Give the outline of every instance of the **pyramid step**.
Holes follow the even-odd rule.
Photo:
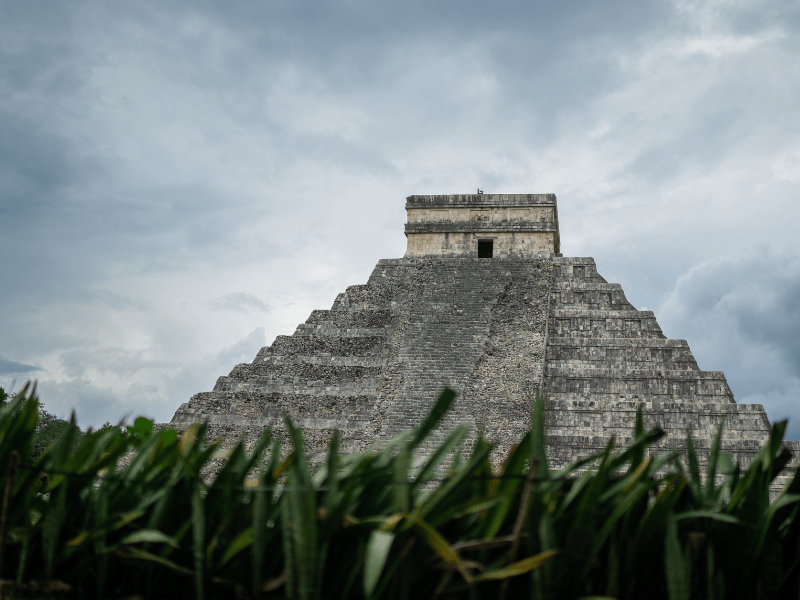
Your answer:
[[[639,320],[656,320],[653,311],[641,311],[633,309],[618,310],[604,309],[590,309],[579,307],[567,307],[557,306],[551,310],[551,318],[562,318],[585,317],[600,320],[618,320],[622,319]]]
[[[373,382],[380,378],[383,368],[374,366],[370,367],[358,366],[332,366],[301,363],[276,365],[263,363],[250,364],[245,363],[236,366],[227,378],[219,378],[217,384],[225,383],[234,385],[231,389],[215,387],[215,391],[235,391],[241,389],[249,389],[239,384],[249,384],[257,389],[274,384],[293,385],[303,385],[314,387],[339,386],[343,384],[369,381]]]
[[[612,310],[616,311],[627,310],[636,310],[624,297],[602,292],[573,293],[572,291],[565,292],[560,292],[560,297],[553,300],[563,307],[573,307],[585,310]]]
[[[393,280],[389,281],[349,286],[343,295],[339,294],[331,310],[349,309],[354,310],[377,310],[385,309],[390,306],[392,301],[403,293],[403,281]]]
[[[605,282],[605,280],[597,271],[594,259],[587,257],[558,257],[553,259],[554,269],[554,276],[556,281],[565,280],[588,280]]]
[[[342,337],[315,335],[307,335],[303,336],[277,336],[272,345],[261,349],[253,363],[265,362],[268,357],[281,356],[291,357],[300,355],[311,356],[317,354],[324,354],[334,356],[343,356],[360,357],[381,354],[386,346],[386,336],[374,336]]]
[[[185,418],[191,420],[177,420],[185,417],[177,413],[173,419],[173,424],[179,424],[200,421],[205,421],[213,426],[233,428],[240,431],[245,428],[254,428],[258,431],[268,427],[274,429],[284,429],[286,419],[282,416],[266,417],[249,417],[233,414],[191,415],[187,413]],[[292,419],[293,426],[305,430],[326,430],[332,434],[333,431],[366,430],[368,426],[367,420],[354,420],[339,418],[312,418]]]
[[[696,412],[727,415],[740,414],[764,414],[763,406],[759,404],[751,404],[729,403],[722,404],[668,400],[664,401],[647,398],[639,400],[629,399],[625,400],[617,399],[608,401],[594,398],[553,398],[548,396],[546,400],[546,411],[556,412],[607,411],[614,413],[627,413],[634,414],[639,407],[647,411],[681,411],[690,410]]]
[[[626,338],[612,337],[606,338],[590,336],[560,337],[550,336],[548,340],[548,353],[552,347],[565,347],[582,348],[586,347],[597,348],[629,348],[641,350],[654,349],[682,349],[689,350],[689,346],[686,340],[665,338]]]
[[[322,379],[316,380],[304,380],[300,378],[282,379],[257,378],[249,380],[242,380],[229,377],[219,377],[214,387],[214,392],[239,392],[262,393],[297,394],[307,394],[312,396],[365,395],[375,394],[381,379],[364,377],[353,381],[342,381],[330,383]]]
[[[394,314],[392,310],[388,309],[366,309],[364,310],[314,310],[305,323],[311,325],[326,325],[338,328],[384,328],[390,325]]]
[[[390,330],[390,326],[369,328],[352,327],[342,328],[325,324],[308,324],[304,323],[298,325],[292,337],[324,336],[333,338],[378,337],[385,337]]]
[[[361,420],[369,418],[375,403],[375,395],[351,395],[343,396],[296,394],[281,394],[273,393],[261,395],[259,407],[263,415],[268,416],[282,415],[292,418],[341,418]]]
[[[400,259],[381,259],[378,263],[369,277],[368,284],[374,284],[388,280],[397,280],[405,282],[411,278],[416,270],[417,266],[417,258],[402,258]]]
[[[603,451],[611,440],[612,435],[599,435],[588,433],[551,433],[547,431],[546,436],[546,448],[551,467],[561,468],[580,458],[586,458]],[[722,450],[732,455],[733,459],[745,467],[750,463],[763,445],[765,437],[760,438],[724,441],[721,445]],[[685,461],[686,445],[686,437],[666,436],[648,448],[647,455],[652,456],[672,451],[679,451]],[[705,467],[708,451],[710,447],[709,440],[697,436],[694,440],[701,468]],[[632,428],[627,434],[623,433],[614,437],[616,450],[632,444]]]
[[[603,282],[595,280],[575,279],[556,279],[553,283],[551,289],[553,293],[562,293],[570,291],[577,293],[586,292],[596,292],[620,294],[624,296],[624,292],[620,284]]]
[[[606,363],[601,366],[574,367],[569,365],[563,366],[556,364],[551,364],[549,360],[545,370],[547,378],[552,380],[563,379],[575,379],[586,380],[608,378],[620,380],[661,380],[675,382],[706,382],[710,381],[717,382],[726,382],[724,374],[720,371],[682,370],[668,370],[661,367],[640,369],[636,368],[611,366]]]
[[[375,395],[343,395],[337,396],[321,395],[241,392],[212,392],[195,394],[188,403],[181,406],[180,412],[197,416],[225,414],[247,418],[262,419],[266,417],[287,416],[294,418],[341,418],[361,420],[369,418],[375,403]]]
[[[578,370],[608,367],[617,369],[627,367],[638,369],[651,369],[657,371],[671,370],[675,371],[700,370],[690,353],[667,349],[654,349],[645,351],[640,349],[620,348],[570,348],[558,347],[548,349],[548,365],[560,368],[572,368]]]
[[[625,376],[606,372],[603,376],[590,373],[564,376],[553,375],[548,369],[545,376],[545,396],[554,399],[569,396],[582,398],[597,397],[609,400],[621,397],[627,399],[654,397],[659,399],[678,398],[694,402],[702,400],[710,402],[733,402],[732,394],[722,372],[693,372],[691,376],[683,372],[674,371],[662,377],[654,376],[637,376],[628,372]]]
[[[665,430],[702,431],[704,440],[709,443],[715,434],[721,420],[725,420],[723,440],[744,439],[757,439],[763,441],[771,429],[761,405],[741,405],[733,403],[720,404],[707,402],[611,401],[593,400],[548,401],[544,419],[549,432],[550,428],[593,427],[596,432],[618,428],[628,428],[628,436],[633,429],[637,410],[641,408],[647,428],[657,425]],[[731,429],[730,424],[736,425]]]
[[[649,339],[667,339],[653,319],[652,323],[633,321],[620,321],[616,323],[607,323],[603,321],[595,322],[588,318],[556,319],[551,318],[548,329],[551,336],[564,337],[571,332],[570,326],[574,325],[578,329],[574,329],[575,339],[592,338]]]
[[[300,377],[306,379],[312,377],[319,378],[319,376],[337,380],[351,380],[363,377],[379,376],[382,371],[379,367],[320,366],[305,363],[277,365],[262,363],[243,363],[235,366],[229,376],[235,379],[247,380],[257,377]]]
[[[684,394],[674,393],[672,389],[664,390],[662,394],[652,390],[645,392],[633,389],[627,389],[622,385],[622,389],[605,392],[599,391],[576,391],[564,392],[546,391],[546,398],[561,401],[573,401],[577,400],[586,401],[592,400],[600,402],[631,401],[641,402],[645,401],[650,402],[663,403],[674,402],[688,404],[714,404],[719,406],[735,403],[730,394],[706,394],[688,393]]]
[[[566,308],[561,308],[552,309],[550,317],[549,328],[550,336],[556,338],[579,337],[626,338],[665,338],[652,311],[619,310],[621,311]]]
[[[345,367],[375,367],[382,368],[387,364],[386,355],[374,356],[339,356],[320,354],[311,356],[296,355],[294,356],[267,356],[257,362],[261,364],[282,365],[311,365]]]

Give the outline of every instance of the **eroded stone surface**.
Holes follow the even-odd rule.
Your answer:
[[[620,285],[607,283],[598,273],[593,258],[554,258],[545,381],[547,434],[551,457],[557,466],[601,450],[614,435],[619,446],[630,443],[637,407],[642,407],[647,426],[661,426],[668,433],[652,451],[677,450],[685,452],[686,434],[690,430],[703,462],[720,422],[724,418],[723,449],[747,464],[768,437],[771,427],[762,405],[736,404],[724,375],[717,371],[700,371],[686,341],[665,338],[652,312],[635,310],[627,301]]]
[[[620,285],[606,282],[592,259],[559,257],[555,195],[521,195],[409,196],[409,257],[380,260],[365,285],[354,285],[338,296],[330,310],[315,310],[292,336],[279,336],[271,346],[261,349],[252,363],[235,366],[228,376],[219,378],[212,392],[198,393],[176,411],[171,423],[179,428],[204,419],[227,447],[241,436],[251,445],[266,426],[286,440],[285,417],[302,427],[310,454],[320,459],[334,431],[339,431],[343,451],[362,451],[420,423],[445,385],[459,393],[454,407],[421,450],[428,453],[459,422],[470,427],[470,446],[480,433],[498,444],[493,458],[498,463],[529,428],[532,401],[539,390],[546,396],[546,432],[551,459],[556,467],[604,448],[613,436],[619,446],[630,442],[637,408],[642,408],[647,425],[660,425],[668,434],[652,451],[675,450],[685,453],[686,433],[690,430],[702,459],[724,418],[723,448],[746,465],[766,440],[771,428],[762,405],[737,404],[722,372],[700,370],[685,340],[666,339],[651,311],[638,311],[628,302]],[[477,258],[477,241],[489,230],[498,234],[500,252],[493,258]],[[412,249],[412,237],[438,235],[430,253]]]

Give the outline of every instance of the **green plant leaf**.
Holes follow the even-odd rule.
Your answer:
[[[537,390],[532,404],[531,423],[532,459],[539,459],[540,478],[544,479],[550,477],[548,459],[547,454],[545,449],[546,445],[545,426],[545,401],[539,390]]]
[[[220,566],[223,566],[242,551],[248,547],[253,543],[253,528],[249,527],[238,534],[231,542],[225,551],[220,561]]]
[[[194,576],[196,596],[198,600],[202,600],[204,596],[205,566],[205,523],[204,504],[203,499],[200,493],[200,482],[196,481],[192,487],[191,498],[192,545],[193,553]]]
[[[317,597],[320,580],[320,559],[319,530],[317,524],[316,490],[311,481],[307,459],[305,453],[302,431],[295,427],[287,417],[286,424],[292,441],[294,458],[287,472],[287,483],[282,500],[282,510],[287,578],[287,595],[305,600]]]
[[[537,569],[551,560],[561,552],[557,549],[546,550],[528,558],[518,561],[499,569],[487,572],[475,577],[475,581],[490,580],[497,580],[520,575],[531,571]]]
[[[432,494],[412,510],[410,521],[415,522],[423,520],[430,513],[449,497],[457,489],[470,478],[473,473],[480,467],[491,451],[491,446],[485,444],[481,444],[479,440],[473,453],[469,460],[460,471],[454,474],[434,490]]]
[[[408,512],[410,505],[410,493],[409,470],[411,459],[411,448],[408,446],[401,448],[394,461],[393,478],[391,490],[392,494],[392,512]]]
[[[379,580],[389,554],[395,535],[389,532],[376,529],[371,532],[367,546],[364,562],[364,571],[363,580],[365,597],[370,598]]]
[[[724,423],[724,416],[720,422],[710,450],[707,459],[706,486],[704,493],[704,498],[706,503],[716,503],[717,498],[716,489],[716,480],[717,468],[720,455],[721,441]]]
[[[421,530],[424,538],[428,544],[444,562],[456,568],[461,574],[467,583],[471,583],[473,579],[471,575],[467,570],[460,556],[453,546],[437,531],[429,524],[422,521],[415,521],[415,526]]]
[[[688,486],[697,502],[701,502],[702,498],[702,492],[698,458],[691,432],[687,432],[687,449],[688,471]]]
[[[135,419],[133,426],[129,426],[127,429],[130,434],[138,437],[143,440],[149,438],[153,429],[153,421],[143,417],[139,417]]]
[[[676,522],[681,520],[705,518],[737,525],[747,525],[743,521],[729,514],[708,510],[696,510],[692,511],[682,512],[674,516]]]
[[[430,478],[434,475],[436,469],[452,450],[463,443],[469,433],[469,427],[464,424],[455,427],[448,435],[444,442],[439,445],[425,462],[422,467],[411,488],[416,488],[426,484]]]
[[[755,539],[754,550],[755,554],[759,554],[769,534],[772,523],[775,513],[784,507],[800,502],[800,494],[786,494],[784,493],[761,514],[757,528],[757,534]]]
[[[137,547],[131,546],[125,546],[116,550],[115,554],[129,558],[157,563],[173,571],[186,575],[191,575],[192,571],[164,558]]]
[[[178,549],[179,545],[172,537],[160,531],[156,530],[149,530],[145,529],[134,532],[124,537],[119,543],[123,545],[148,542],[155,543],[163,543]]]
[[[133,510],[121,515],[113,525],[111,529],[113,530],[120,529],[126,526],[132,522],[140,518],[145,515],[145,512],[141,510]]]
[[[676,521],[673,515],[669,512],[666,523],[665,550],[664,558],[665,562],[665,574],[668,592],[670,600],[690,600],[690,569],[689,562],[681,549]]]
[[[439,423],[446,413],[450,408],[455,400],[457,394],[452,390],[446,387],[441,393],[431,410],[422,422],[416,429],[410,443],[412,449],[417,447]]]

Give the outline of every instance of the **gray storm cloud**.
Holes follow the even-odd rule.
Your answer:
[[[800,437],[800,308],[800,256],[795,252],[779,252],[765,246],[736,256],[716,257],[695,267],[678,279],[675,289],[667,296],[660,312],[660,319],[666,333],[672,335],[679,331],[690,343],[701,367],[708,370],[724,370],[738,402],[765,403],[772,419],[790,417],[791,436]]]
[[[26,374],[30,375],[42,370],[38,367],[25,364],[10,360],[0,356],[0,374],[19,374],[23,375]]]
[[[262,2],[253,0],[218,4],[50,2],[46,5],[0,5],[0,355],[0,385],[10,385],[12,367],[40,380],[44,404],[63,415],[76,407],[81,423],[98,425],[138,410],[164,421],[193,393],[204,390],[279,334],[289,334],[315,308],[327,308],[346,286],[364,282],[378,258],[402,256],[405,195],[472,191],[557,193],[564,253],[595,258],[604,277],[622,283],[633,304],[653,308],[670,336],[688,338],[703,368],[724,370],[739,401],[763,401],[771,418],[797,413],[797,293],[796,224],[800,218],[800,46],[800,8],[795,1],[773,0],[758,3],[657,1],[583,2]]]

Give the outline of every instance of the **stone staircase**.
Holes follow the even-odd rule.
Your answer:
[[[337,297],[330,310],[314,310],[305,323],[300,324],[292,336],[278,336],[272,345],[261,349],[252,363],[237,365],[228,376],[219,378],[212,392],[196,394],[174,414],[172,424],[181,427],[200,420],[208,421],[212,436],[223,438],[223,445],[231,445],[242,434],[250,445],[265,427],[271,427],[279,435],[286,437],[284,418],[289,416],[295,425],[303,428],[308,450],[313,454],[323,453],[335,430],[339,431],[343,450],[353,452],[366,449],[374,440],[374,413],[376,397],[386,370],[390,344],[408,281],[415,270],[414,260],[379,261],[367,284],[352,286]]]
[[[685,454],[686,432],[691,432],[702,463],[720,423],[724,419],[723,449],[746,466],[763,445],[772,429],[762,406],[736,403],[722,372],[700,370],[685,340],[666,339],[651,311],[638,311],[628,302],[621,287],[600,277],[592,258],[546,258],[539,259],[407,258],[379,261],[366,284],[351,286],[337,297],[330,310],[316,310],[289,336],[278,336],[273,344],[260,350],[252,363],[236,365],[228,376],[219,378],[212,392],[196,394],[176,412],[171,425],[181,428],[203,419],[209,423],[212,436],[230,447],[242,436],[250,446],[267,426],[288,443],[284,420],[287,416],[302,429],[312,460],[321,460],[334,431],[338,431],[343,452],[363,451],[421,423],[445,385],[458,391],[457,403],[421,448],[421,457],[431,452],[458,423],[469,426],[468,450],[480,434],[497,444],[492,460],[498,465],[530,427],[532,399],[542,390],[547,401],[546,431],[551,463],[556,467],[604,449],[613,435],[618,448],[630,444],[637,408],[642,408],[647,426],[660,425],[668,434],[650,451],[676,450]],[[786,443],[797,455],[800,443]]]
[[[685,450],[686,431],[691,431],[700,456],[704,459],[721,420],[725,421],[721,446],[746,465],[768,437],[771,426],[761,405],[736,404],[723,373],[716,371],[700,371],[686,341],[667,339],[663,334],[652,311],[636,311],[626,299],[620,285],[607,283],[597,272],[592,258],[555,258],[545,372],[547,431],[551,457],[557,466],[603,449],[613,435],[618,446],[630,443],[637,408],[642,407],[646,426],[659,426],[668,433],[653,450]]]
[[[171,424],[181,428],[198,421],[208,421],[212,436],[223,439],[223,445],[231,445],[241,435],[251,444],[267,425],[285,438],[284,417],[303,428],[308,451],[320,455],[335,430],[339,431],[343,451],[363,451],[371,445],[419,424],[446,385],[460,392],[458,400],[438,430],[426,441],[422,454],[433,449],[458,423],[467,423],[471,430],[470,447],[478,430],[493,439],[503,440],[496,453],[505,452],[529,428],[530,402],[541,383],[551,266],[549,259],[495,261],[473,258],[405,258],[380,261],[365,285],[351,286],[336,298],[331,310],[317,310],[290,336],[278,336],[271,346],[261,349],[252,363],[236,365],[228,376],[219,378],[212,392],[196,394],[176,412]]]
[[[550,260],[509,260],[495,261],[475,258],[422,259],[412,282],[401,325],[396,335],[396,353],[392,355],[393,376],[382,397],[385,404],[381,437],[388,437],[419,424],[445,385],[457,391],[458,399],[440,427],[423,445],[423,454],[438,445],[456,424],[467,423],[472,431],[471,446],[477,429],[494,439],[504,439],[498,452],[508,448],[508,441],[520,438],[529,427],[531,398],[540,385],[546,317],[546,302],[550,276]]]

